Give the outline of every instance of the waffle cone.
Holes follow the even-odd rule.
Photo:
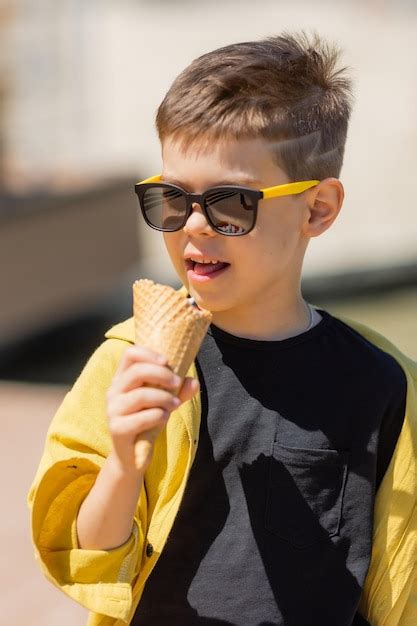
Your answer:
[[[212,317],[210,312],[190,305],[186,297],[171,287],[155,283],[150,280],[144,279],[136,281],[133,286],[133,291],[135,335],[135,343],[148,347],[165,356],[171,369],[182,378],[185,376],[198,351],[210,323]]]
[[[191,305],[185,296],[172,288],[146,279],[134,281],[133,287],[133,305],[135,336],[135,344],[145,346],[166,357],[170,368],[183,379],[197,354],[212,318],[211,313]],[[153,443],[158,433],[158,428],[140,434],[135,446],[135,462],[138,469],[143,468],[149,460],[152,449]]]

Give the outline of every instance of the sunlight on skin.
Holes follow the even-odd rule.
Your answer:
[[[186,225],[180,232],[164,233],[165,244],[177,274],[199,305],[212,311],[214,324],[226,331],[241,337],[264,339],[280,339],[303,332],[308,325],[309,314],[300,289],[300,278],[303,259],[309,240],[327,230],[337,216],[343,202],[343,188],[339,180],[328,178],[317,186],[299,195],[259,201],[257,224],[251,232],[241,237],[227,237],[214,232],[208,224],[199,206],[195,204]],[[231,184],[242,184],[258,189],[290,182],[285,174],[274,162],[267,141],[260,139],[218,142],[204,151],[190,148],[184,154],[179,143],[167,139],[162,146],[163,167],[162,174],[163,180],[177,184],[190,192],[201,193],[208,188],[227,182]],[[186,253],[199,255],[229,263],[228,267],[211,281],[200,283],[189,279],[184,260]]]

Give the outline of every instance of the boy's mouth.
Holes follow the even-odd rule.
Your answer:
[[[199,259],[191,257],[185,259],[185,264],[187,273],[191,279],[197,281],[214,278],[216,276],[226,269],[231,264],[215,259],[211,260],[207,259]]]
[[[205,275],[210,274],[224,268],[230,264],[223,262],[219,261],[209,262],[202,262],[194,261],[190,259],[186,259],[186,265],[187,271],[190,269],[196,273],[201,275]]]

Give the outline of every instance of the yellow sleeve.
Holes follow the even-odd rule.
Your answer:
[[[404,601],[404,608],[400,618],[397,622],[398,626],[415,626],[417,623],[417,567],[415,565],[413,575],[410,581],[408,588],[404,590],[404,594],[406,594],[406,598]]]
[[[399,362],[404,364],[404,370],[407,376],[407,404],[403,426],[392,458],[376,497],[374,511],[374,524],[372,550],[372,556],[359,606],[361,612],[373,626],[414,626],[417,622],[417,480],[417,363],[407,360],[403,357]]]
[[[133,524],[131,536],[126,543],[112,550],[88,550],[79,548],[76,530],[76,518],[82,502],[90,490],[111,448],[111,439],[107,424],[106,403],[106,393],[123,352],[129,346],[128,342],[109,338],[97,348],[59,407],[48,429],[43,454],[27,499],[31,515],[31,529],[36,558],[45,577],[70,597],[91,611],[123,619],[129,612],[132,601],[132,584],[139,571],[144,547],[144,535],[143,530],[146,526],[146,497],[142,492]]]

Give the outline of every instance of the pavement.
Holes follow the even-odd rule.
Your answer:
[[[67,386],[0,381],[0,420],[3,434],[0,445],[0,474],[2,481],[3,502],[7,504],[0,522],[0,531],[3,547],[0,558],[1,583],[1,614],[0,623],[9,626],[81,626],[86,624],[88,612],[57,589],[44,577],[35,561],[30,535],[29,514],[26,498],[42,453],[46,432],[53,415],[67,391]]]

